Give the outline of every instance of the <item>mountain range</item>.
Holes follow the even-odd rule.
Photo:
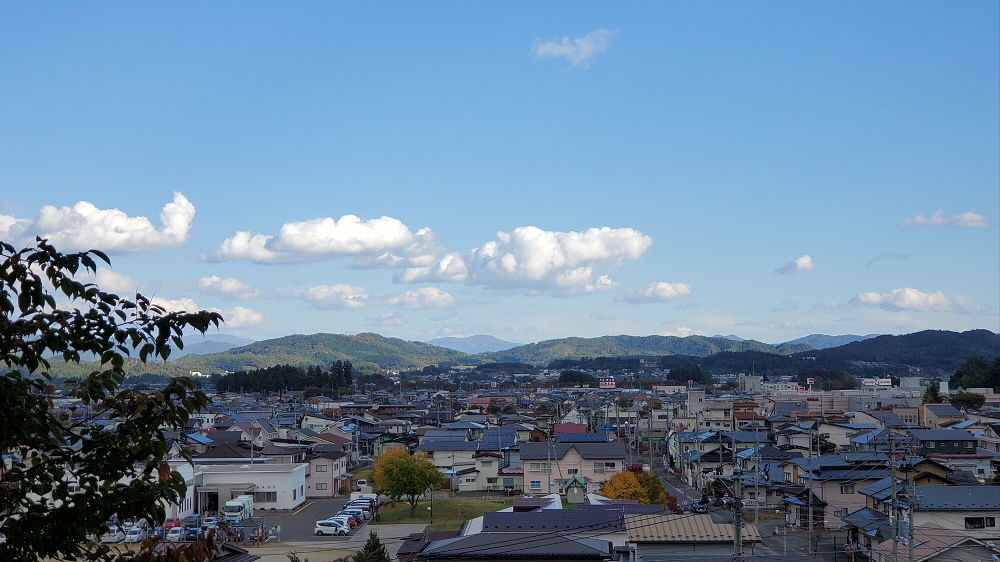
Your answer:
[[[474,335],[465,337],[441,337],[426,341],[428,344],[460,351],[464,353],[473,354],[485,353],[501,351],[522,345],[520,344],[503,340],[491,335]]]
[[[813,334],[785,342],[786,344],[795,345],[804,344],[816,349],[825,349],[844,345],[858,341],[862,341],[876,337],[880,334],[858,335],[838,335]]]
[[[300,366],[327,365],[338,360],[350,360],[358,371],[418,369],[431,364],[480,364],[494,362],[516,362],[547,366],[552,360],[561,358],[671,356],[713,369],[746,369],[745,363],[793,370],[805,357],[813,360],[812,367],[838,368],[863,363],[877,365],[907,365],[946,371],[953,370],[971,354],[990,358],[1000,356],[1000,335],[987,330],[957,332],[929,330],[900,336],[883,335],[825,349],[815,349],[805,344],[767,344],[751,340],[738,341],[722,337],[690,336],[686,337],[621,335],[592,338],[564,338],[523,345],[491,353],[468,354],[441,346],[366,333],[353,335],[329,334],[293,335],[255,342],[218,352],[203,354],[172,355],[171,360],[142,364],[133,359],[127,361],[129,374],[148,373],[170,375],[187,374],[192,371],[206,373],[244,370],[287,364]],[[92,369],[95,365],[86,363],[79,365],[53,362],[53,375],[77,376]],[[209,340],[189,346],[204,346]]]

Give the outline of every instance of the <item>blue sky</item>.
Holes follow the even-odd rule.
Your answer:
[[[436,3],[214,3],[7,5],[0,21],[0,70],[5,78],[0,131],[0,238],[17,241],[42,232],[64,249],[95,246],[112,250],[114,270],[98,277],[109,288],[153,294],[169,307],[218,308],[231,320],[223,331],[257,339],[294,333],[371,331],[409,339],[487,333],[519,343],[564,336],[732,333],[774,343],[811,333],[903,333],[924,329],[1000,329],[1000,75],[1000,9],[994,1],[961,2],[584,3],[503,4]]]

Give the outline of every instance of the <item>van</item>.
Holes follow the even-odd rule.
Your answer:
[[[363,487],[368,486],[368,481],[365,479],[358,479],[356,482],[356,489],[360,491]]]

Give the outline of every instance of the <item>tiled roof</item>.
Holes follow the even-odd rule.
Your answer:
[[[1000,503],[1000,486],[920,486],[915,489],[915,508],[921,511],[932,510],[961,510],[965,511],[982,510],[996,510]]]
[[[602,433],[560,433],[557,437],[557,441],[561,443],[602,443],[609,442],[609,435]]]
[[[685,515],[625,515],[625,523],[628,540],[635,542],[674,543],[732,543],[734,539],[734,529],[732,525],[716,523],[709,514]],[[752,524],[744,524],[742,531],[743,542],[760,542],[761,538],[756,526]]]
[[[571,448],[576,450],[583,459],[624,459],[626,455],[625,444],[619,441],[606,443],[557,443],[550,445],[546,443],[524,443],[520,445],[521,459],[526,460],[562,459]]]
[[[915,429],[910,431],[912,436],[921,441],[975,441],[976,437],[967,431],[960,429]]]

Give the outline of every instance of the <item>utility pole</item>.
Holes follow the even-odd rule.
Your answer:
[[[808,550],[809,554],[814,554],[814,544],[813,540],[814,530],[814,522],[813,499],[812,484],[815,473],[813,463],[813,447],[814,425],[809,429],[809,441],[808,464],[811,477],[807,479],[808,523],[808,542],[809,540]]]
[[[653,422],[653,410],[651,404],[650,407],[648,422],[648,435],[649,463],[651,471],[652,471],[654,459],[653,450],[653,432],[652,428]]]
[[[742,479],[741,472],[734,474],[735,478],[734,483],[735,492],[734,505],[734,549],[732,561],[736,562],[742,562],[743,550],[742,538],[743,516],[742,487]]]
[[[899,512],[898,499],[896,487],[895,460],[895,443],[894,434],[890,428],[889,433],[890,454],[889,469],[891,482],[892,514],[891,518],[892,538],[891,553],[890,562],[898,562],[898,556]]]
[[[912,464],[912,460],[915,456],[915,448],[911,440],[907,468],[907,509],[908,521],[907,525],[908,535],[908,562],[913,562],[914,558],[914,537],[913,533],[914,522],[913,515],[915,500],[916,502],[913,477],[914,471]]]

